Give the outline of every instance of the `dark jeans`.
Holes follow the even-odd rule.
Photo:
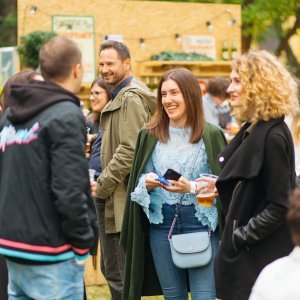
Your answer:
[[[105,231],[104,217],[105,213],[105,200],[96,200],[96,205],[99,227],[100,246],[101,252],[101,259],[100,264],[101,270],[108,283],[111,294],[113,300],[122,300],[123,285],[124,273],[124,266],[125,260],[124,253],[119,244],[120,240],[120,233],[110,234],[106,234]]]

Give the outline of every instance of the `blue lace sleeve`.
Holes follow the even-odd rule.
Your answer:
[[[135,189],[131,194],[131,201],[133,201],[140,205],[147,216],[150,222],[156,224],[161,223],[163,219],[162,210],[162,204],[158,196],[160,194],[156,190],[161,188],[154,189],[149,193],[146,187],[145,178],[146,174],[152,172],[156,173],[154,165],[151,156],[148,162],[143,173],[139,179],[138,184]]]

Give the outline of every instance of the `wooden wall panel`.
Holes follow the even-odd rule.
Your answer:
[[[182,35],[211,35],[215,36],[217,45],[217,55],[219,58],[221,54],[222,40],[227,39],[230,43],[234,38],[237,42],[239,52],[241,48],[241,30],[240,26],[241,22],[241,9],[239,5],[166,2],[111,0],[47,0],[18,0],[18,36],[20,37],[36,30],[52,30],[52,15],[82,15],[94,16],[95,28],[96,53],[105,35],[110,34],[120,34],[124,36],[124,41],[130,48],[133,60],[133,64],[138,61],[149,60],[150,56],[165,50],[181,50],[181,45],[176,42],[175,33]],[[211,33],[206,26],[206,21],[211,21],[214,29]],[[37,7],[36,13],[32,17],[30,14],[30,9],[33,4]],[[140,43],[140,37],[145,39],[146,47],[141,50]],[[237,22],[229,28],[228,23],[233,17]]]

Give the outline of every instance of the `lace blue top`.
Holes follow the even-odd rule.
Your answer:
[[[170,205],[178,203],[183,195],[182,205],[195,205],[195,215],[203,225],[208,225],[214,231],[218,224],[218,218],[216,206],[207,207],[199,205],[194,194],[182,194],[169,192],[160,187],[153,189],[148,193],[145,182],[145,175],[150,172],[154,172],[159,176],[163,176],[167,169],[172,169],[178,172],[184,177],[189,180],[194,180],[199,177],[200,173],[211,173],[204,143],[202,138],[198,143],[194,144],[189,143],[191,128],[181,128],[169,127],[169,134],[170,138],[166,144],[158,141],[147,164],[143,173],[139,179],[138,185],[131,194],[131,200],[141,205],[151,224],[158,224],[163,222],[162,206],[165,202]]]

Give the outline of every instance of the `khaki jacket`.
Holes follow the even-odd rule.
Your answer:
[[[111,233],[121,232],[125,204],[127,184],[132,164],[137,137],[141,128],[149,121],[152,114],[154,113],[156,105],[156,98],[149,92],[133,87],[124,87],[118,94],[114,100],[109,102],[103,110],[101,117],[102,136],[101,153],[101,164],[103,170],[97,181],[97,188],[96,195],[97,201],[105,201],[105,233]]]

